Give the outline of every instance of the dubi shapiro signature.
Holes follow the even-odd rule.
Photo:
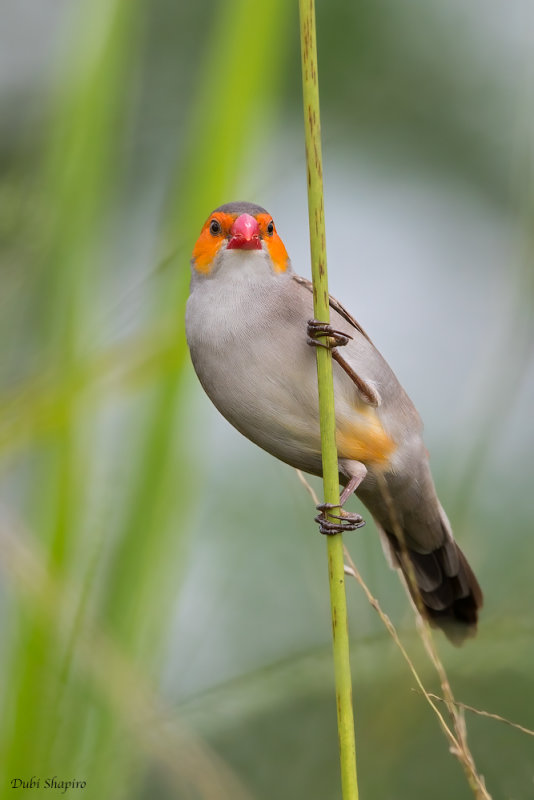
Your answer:
[[[88,781],[75,779],[69,780],[64,780],[57,777],[59,776],[48,777],[42,780],[41,777],[33,776],[29,779],[25,779],[17,777],[11,779],[10,784],[12,789],[54,789],[63,794],[72,789],[84,789]]]

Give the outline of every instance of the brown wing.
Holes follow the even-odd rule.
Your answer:
[[[380,404],[380,398],[376,390],[360,377],[340,354],[336,347],[332,352],[332,357],[353,381],[363,401],[371,406],[376,407]],[[338,300],[329,295],[329,305],[372,344],[371,340],[359,324],[342,305]],[[313,285],[311,281],[296,274],[292,274],[292,278],[299,284],[303,286],[313,294]]]
[[[353,327],[360,333],[370,342],[372,343],[370,338],[355,319],[336,298],[329,294],[329,305],[338,313]],[[313,295],[313,285],[311,281],[301,276],[292,273],[292,279],[309,290]]]

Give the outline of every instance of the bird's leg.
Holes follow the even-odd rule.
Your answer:
[[[362,466],[364,471],[360,474],[356,476],[351,476],[341,495],[339,504],[325,503],[315,506],[320,513],[314,520],[319,524],[319,529],[322,534],[331,535],[355,530],[365,525],[365,520],[358,514],[344,511],[343,506],[352,493],[356,490],[364,478],[367,470]],[[340,508],[340,515],[335,515],[330,513],[329,516],[340,521],[336,523],[327,518],[327,513],[336,508]]]
[[[368,404],[374,407],[378,406],[380,402],[380,398],[374,388],[360,377],[352,368],[344,358],[340,355],[335,347],[332,351],[332,359],[337,362],[354,383],[358,390],[362,399]]]
[[[359,514],[350,514],[344,511],[343,516],[331,515],[340,522],[333,522],[325,516],[324,512],[315,517],[315,521],[318,523],[320,532],[324,535],[334,535],[338,533],[343,533],[353,531],[365,525],[365,521]]]
[[[342,368],[355,384],[364,402],[374,407],[379,406],[379,398],[376,391],[356,373],[346,360],[337,352],[337,347],[347,345],[352,336],[333,328],[328,324],[314,319],[307,322],[307,343],[310,345],[323,347],[332,351],[332,357]],[[321,341],[316,337],[326,337],[326,341]]]
[[[312,346],[319,346],[331,350],[337,347],[346,345],[354,337],[333,328],[327,323],[321,322],[315,319],[307,321],[307,343]],[[326,337],[326,341],[320,341],[319,337]]]

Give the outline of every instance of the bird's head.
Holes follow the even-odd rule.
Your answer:
[[[192,256],[192,265],[194,272],[204,275],[211,274],[232,251],[242,260],[244,269],[254,253],[272,269],[273,273],[283,273],[289,268],[289,259],[284,244],[278,235],[271,215],[262,207],[246,202],[234,202],[220,206],[212,212],[206,221],[196,242]]]

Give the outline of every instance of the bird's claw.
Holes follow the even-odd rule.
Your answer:
[[[333,535],[355,530],[365,525],[365,521],[359,514],[346,512],[338,505],[329,503],[325,503],[315,506],[320,513],[314,520],[318,523],[320,532],[325,535]],[[327,518],[327,513],[336,508],[340,508],[340,515],[329,514],[330,517],[340,522],[333,522],[332,519]]]
[[[308,321],[307,326],[307,343],[312,346],[319,346],[331,350],[339,346],[347,345],[352,336],[336,329],[332,328],[329,324],[313,319]],[[326,341],[320,341],[318,337],[326,337]]]

